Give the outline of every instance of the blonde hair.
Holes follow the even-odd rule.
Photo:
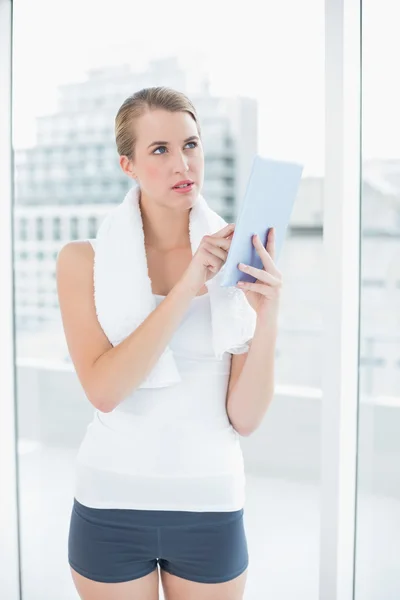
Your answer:
[[[150,110],[162,109],[171,112],[187,111],[195,121],[199,135],[201,136],[200,126],[196,110],[194,106],[187,96],[183,93],[167,87],[148,87],[136,92],[127,98],[120,107],[115,118],[115,135],[118,154],[129,158],[133,158],[136,144],[136,137],[135,130],[133,126],[134,121]]]

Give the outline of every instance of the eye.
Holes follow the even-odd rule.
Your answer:
[[[154,150],[153,154],[159,154],[157,155],[164,154],[166,153],[164,151],[160,152],[157,151],[159,150],[163,150],[167,151],[167,150],[166,146],[159,146]],[[186,144],[186,146],[192,145],[192,147],[188,149],[192,149],[196,148],[198,145],[198,143],[194,141]]]
[[[161,146],[157,147],[154,151],[153,154],[164,154],[164,152],[158,153],[157,151],[161,149],[165,149],[166,151],[166,146]]]

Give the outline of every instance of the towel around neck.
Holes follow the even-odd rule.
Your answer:
[[[103,220],[98,230],[94,247],[94,287],[96,314],[101,327],[112,345],[118,345],[139,326],[156,307],[156,301],[152,293],[152,285],[149,277],[142,218],[140,208],[140,189],[136,185],[128,191],[123,201],[110,211]],[[242,290],[235,287],[220,287],[221,271],[206,283],[209,293],[211,309],[214,353],[219,360],[224,352],[239,353],[248,349],[248,342],[253,337],[256,323],[256,313],[249,304]],[[203,236],[214,234],[227,224],[225,220],[209,207],[203,196],[199,195],[189,215],[189,232],[192,254],[196,252]],[[140,388],[163,387],[180,382],[181,378],[171,350],[168,345],[147,378],[141,383]]]

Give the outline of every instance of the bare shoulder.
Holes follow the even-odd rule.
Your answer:
[[[92,244],[87,240],[68,241],[60,250],[57,259],[57,269],[60,267],[64,269],[71,263],[84,261],[84,263],[90,262],[93,263],[93,259],[94,253]]]
[[[59,302],[62,313],[65,313],[67,309],[72,309],[76,315],[80,314],[85,307],[87,311],[94,312],[94,295],[93,274],[94,252],[90,242],[85,240],[79,241],[67,242],[60,250],[58,254],[56,268],[56,279]]]
[[[56,268],[57,283],[59,284],[65,281],[71,283],[86,280],[91,280],[93,272],[94,253],[92,245],[89,241],[79,241],[67,242],[60,250],[57,257]]]
[[[65,244],[60,250],[58,254],[56,266],[56,278],[59,303],[63,316],[72,309],[76,317],[84,310],[93,312],[94,297],[93,274],[94,253],[90,241],[72,241]]]

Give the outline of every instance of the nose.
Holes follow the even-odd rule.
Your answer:
[[[189,162],[188,157],[187,157],[181,152],[180,151],[177,155],[175,163],[175,171],[176,173],[185,172],[189,170]]]

